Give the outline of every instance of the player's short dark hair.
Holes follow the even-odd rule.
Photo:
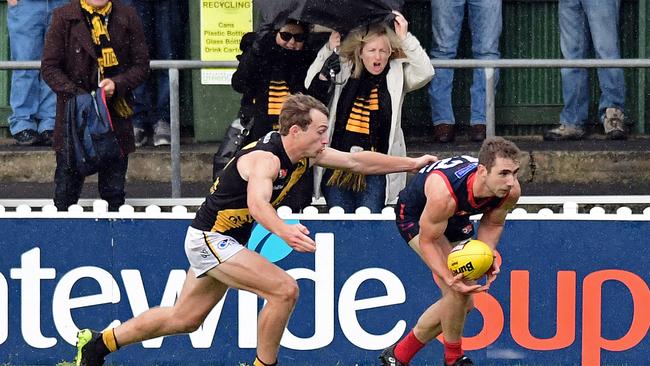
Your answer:
[[[494,165],[497,157],[508,159],[518,163],[520,158],[521,152],[517,146],[512,142],[501,137],[491,137],[484,140],[478,155],[479,160],[479,164],[484,165],[489,172]]]
[[[295,125],[299,126],[302,130],[306,130],[312,121],[311,120],[310,112],[313,108],[328,117],[328,110],[325,105],[314,97],[299,93],[290,96],[283,102],[279,118],[279,133],[282,135],[287,135],[291,126]]]

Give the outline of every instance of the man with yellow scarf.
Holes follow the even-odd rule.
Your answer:
[[[53,140],[53,147],[56,152],[55,190],[54,197],[55,206],[61,211],[78,201],[85,178],[66,159],[64,147],[65,114],[67,101],[77,94],[89,93],[99,87],[105,91],[114,129],[121,152],[121,157],[110,162],[98,170],[98,186],[100,197],[108,202],[109,210],[117,211],[125,199],[124,187],[129,154],[135,150],[132,122],[131,92],[147,78],[149,70],[149,58],[141,22],[135,9],[116,0],[73,0],[68,4],[55,10],[50,28],[47,32],[41,64],[42,77],[57,95],[57,109]]]

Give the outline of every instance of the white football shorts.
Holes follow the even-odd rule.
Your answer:
[[[208,271],[217,266],[245,248],[245,247],[231,237],[215,232],[208,232],[196,229],[190,226],[187,231],[184,245],[186,254],[192,269],[197,277],[204,276]]]

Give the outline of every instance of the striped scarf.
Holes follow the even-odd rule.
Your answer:
[[[354,152],[367,150],[374,151],[378,151],[374,143],[378,128],[377,113],[379,109],[378,86],[374,86],[370,91],[368,95],[358,95],[353,102],[351,110],[348,115],[341,141],[346,146],[344,151]],[[365,175],[340,169],[334,169],[332,174],[327,183],[328,186],[337,186],[343,189],[359,192],[364,191],[366,186],[365,179]]]
[[[389,68],[388,64],[380,75],[372,75],[364,69],[359,79],[350,78],[344,88],[339,98],[336,116],[336,121],[331,146],[337,150],[349,152],[364,151],[375,151],[387,153],[388,149],[388,136],[390,132],[391,114],[391,102],[386,81],[386,76]],[[366,187],[365,175],[340,169],[334,169],[326,184],[355,192],[363,192]]]
[[[112,10],[112,2],[108,1],[106,5],[100,8],[96,8],[88,4],[86,0],[80,0],[80,4],[84,14],[91,33],[91,37],[95,47],[98,63],[99,79],[102,80],[107,77],[111,77],[116,73],[119,62],[112,46],[108,27],[109,17]],[[126,101],[122,96],[113,101],[113,106],[117,114],[121,117],[126,118],[133,115],[133,111]]]

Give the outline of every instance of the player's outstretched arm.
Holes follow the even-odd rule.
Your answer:
[[[309,230],[302,224],[288,225],[278,216],[276,211],[270,202],[272,196],[273,182],[278,175],[280,168],[280,161],[275,155],[262,151],[256,151],[245,155],[239,159],[237,167],[241,176],[248,181],[247,190],[247,203],[249,212],[257,222],[281,238],[296,251],[305,252],[314,252],[316,243],[308,236]]]
[[[326,148],[312,161],[316,165],[330,168],[343,169],[367,175],[380,174],[385,174],[399,172],[414,172],[418,170],[429,163],[437,161],[437,157],[430,155],[423,155],[416,158],[392,156],[374,152],[366,151],[351,153],[342,152],[331,148]]]

